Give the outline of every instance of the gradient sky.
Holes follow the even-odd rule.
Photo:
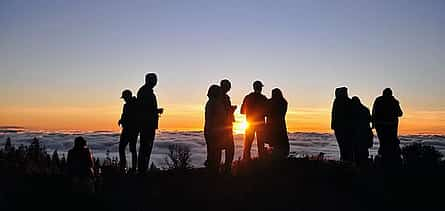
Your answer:
[[[358,95],[368,107],[385,87],[392,87],[406,115],[401,120],[401,133],[445,133],[445,68],[445,0],[424,0],[364,1],[357,0],[319,1],[282,1],[278,0],[260,1],[163,1],[49,1],[1,0],[0,5],[0,97],[0,125],[17,125],[35,129],[118,130],[117,123],[123,102],[119,99],[122,89],[129,88],[136,91],[143,83],[145,72],[158,72],[159,83],[156,89],[160,106],[166,108],[160,124],[161,129],[174,130],[200,130],[203,124],[203,110],[208,86],[226,77],[232,81],[231,101],[239,106],[244,95],[250,92],[253,81],[259,79],[265,83],[264,92],[269,97],[271,88],[280,87],[290,104],[287,119],[289,131],[308,131],[329,132],[330,112],[335,86],[349,86],[351,96]]]

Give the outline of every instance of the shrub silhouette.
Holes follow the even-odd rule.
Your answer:
[[[168,146],[169,153],[168,153],[166,159],[165,157],[165,162],[167,166],[167,169],[174,170],[181,170],[190,169],[193,167],[191,163],[191,156],[192,154],[189,147],[185,145],[175,144],[173,144]]]
[[[413,143],[402,148],[402,154],[404,163],[407,168],[420,169],[424,169],[435,168],[439,166],[441,162],[443,155],[432,146],[430,146],[420,143]]]

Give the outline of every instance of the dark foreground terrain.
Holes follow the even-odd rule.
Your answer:
[[[105,170],[101,176],[96,178],[96,193],[80,194],[72,193],[70,179],[63,175],[53,176],[49,175],[43,176],[17,175],[5,172],[1,172],[0,210],[443,210],[444,205],[445,176],[443,166],[419,169],[403,167],[387,169],[373,165],[367,168],[360,169],[351,165],[333,161],[305,159],[300,158],[283,161],[264,161],[237,162],[231,175],[212,175],[204,169],[154,171],[142,176],[121,175],[112,169]]]

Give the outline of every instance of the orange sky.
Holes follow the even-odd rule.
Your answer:
[[[5,107],[0,110],[0,125],[21,126],[32,129],[55,130],[81,130],[85,131],[108,130],[118,131],[117,121],[120,117],[121,105],[117,104],[112,106],[104,107],[64,107],[58,108],[54,107],[32,108],[9,108]],[[160,122],[160,129],[165,130],[202,130],[203,122],[203,105],[165,105],[166,112],[162,116]],[[287,116],[287,122],[288,130],[292,132],[296,131],[313,132],[331,132],[330,127],[330,108],[294,108],[290,107]],[[400,123],[400,134],[416,134],[420,133],[441,134],[445,134],[445,111],[416,111],[404,110],[405,114]],[[243,120],[243,116],[237,113],[236,118],[239,122]]]

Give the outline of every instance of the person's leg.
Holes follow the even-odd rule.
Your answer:
[[[362,147],[362,149],[360,151],[360,165],[364,166],[368,166],[370,164],[369,161],[369,151],[367,147]]]
[[[129,141],[128,133],[126,129],[122,129],[121,136],[120,134],[119,152],[119,161],[120,159],[119,166],[121,170],[123,170],[127,167],[126,156],[126,152],[125,154],[126,147]]]
[[[151,129],[150,131],[149,129],[148,140],[149,140],[146,151],[146,164],[145,162],[146,168],[148,168],[150,163],[150,159],[154,142],[156,131],[155,129]]]
[[[141,131],[140,140],[139,156],[138,163],[139,171],[140,173],[144,173],[147,169],[149,164],[149,161],[153,144],[155,133],[155,129],[150,128],[148,129],[144,129]]]
[[[290,150],[290,146],[288,141],[284,143],[283,146],[283,158],[287,158],[289,156]]]
[[[148,141],[147,139],[147,135],[145,130],[140,130],[140,136],[139,147],[138,160],[137,164],[138,166],[138,170],[140,173],[144,172],[145,160],[145,149]]]
[[[360,148],[361,146],[359,142],[360,141],[360,137],[356,134],[353,134],[355,135],[351,138],[352,146],[352,158],[353,162],[359,165],[360,155]]]
[[[399,166],[400,161],[401,163],[400,153],[400,149],[399,147],[397,138],[395,134],[395,130],[390,126],[386,126],[382,127],[379,127],[378,134],[380,142],[380,146],[379,153],[381,150],[382,160],[382,165],[389,170],[395,170],[395,167]]]
[[[220,168],[222,159],[222,151],[225,149],[220,145],[219,144],[216,148],[215,157],[216,166],[219,172]]]
[[[382,142],[384,141],[382,141],[384,137],[383,135],[382,137],[382,133],[383,133],[381,129],[381,127],[377,126],[375,127],[377,138],[378,136],[379,141],[379,145],[378,154],[381,156],[383,156],[383,147],[384,149]]]
[[[130,140],[129,146],[132,157],[132,167],[133,171],[136,169],[137,165],[137,151],[136,147],[137,141],[137,135],[138,135],[137,131],[133,131],[133,133]]]
[[[378,126],[380,127],[376,127],[377,135],[379,139],[379,153],[382,157],[382,160],[386,155],[387,157],[389,150],[390,152],[389,148],[391,148],[390,144],[390,140],[388,140],[388,131],[386,127]]]
[[[393,126],[388,128],[389,131],[388,132],[390,137],[391,149],[390,155],[391,153],[391,158],[393,161],[394,165],[398,165],[401,164],[401,155],[400,140],[398,139],[398,135],[397,126]]]
[[[339,149],[340,153],[340,160],[344,161],[346,157],[347,157],[345,152],[344,143],[344,137],[343,132],[339,130],[335,130],[335,134]]]
[[[255,130],[257,141],[258,154],[260,158],[265,156],[265,146],[263,132],[264,128],[263,125],[260,125],[256,127]]]
[[[255,132],[254,127],[255,126],[250,126],[252,127],[247,128],[245,132],[244,140],[243,151],[243,159],[251,159],[251,155],[250,153],[252,144],[254,137]]]
[[[211,138],[209,134],[205,133],[204,132],[204,136],[206,144],[206,157],[205,166],[209,167],[209,166],[211,159]]]
[[[234,143],[233,138],[231,139],[227,145],[225,151],[225,164],[224,162],[225,170],[226,172],[230,172],[231,170],[232,165],[234,157]]]
[[[344,134],[344,141],[345,161],[353,162],[354,160],[354,150],[353,137],[351,133],[349,131]]]
[[[215,172],[216,172],[216,156],[217,150],[215,142],[216,141],[214,135],[212,134],[205,134],[205,137],[207,145],[207,167],[210,171]]]

